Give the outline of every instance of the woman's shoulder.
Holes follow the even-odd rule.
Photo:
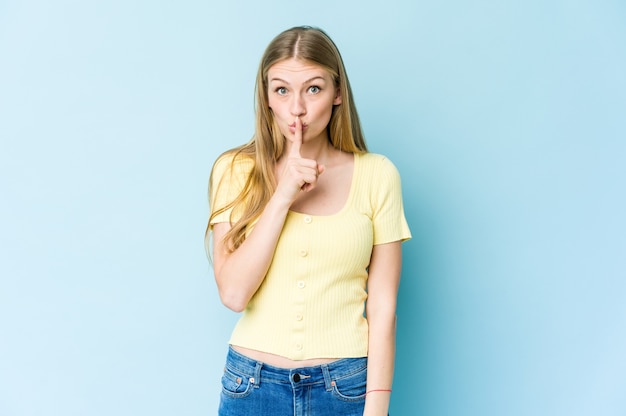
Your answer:
[[[255,162],[253,157],[240,151],[239,149],[233,149],[225,152],[218,156],[213,165],[213,172],[222,174],[227,171],[231,171],[233,173],[238,173],[242,174],[249,173],[253,167]]]
[[[367,152],[365,153],[355,153],[356,157],[359,159],[359,163],[363,168],[367,170],[371,170],[380,169],[388,171],[397,171],[395,164],[385,155],[376,153]]]

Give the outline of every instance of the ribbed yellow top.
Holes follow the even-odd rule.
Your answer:
[[[405,218],[402,201],[400,178],[395,166],[381,154],[356,154],[350,195],[343,209],[335,215],[319,216],[289,212],[269,270],[263,282],[246,307],[231,336],[231,344],[275,354],[293,359],[362,357],[367,355],[368,337],[368,325],[364,315],[364,303],[366,299],[367,270],[373,245],[409,239],[411,235]],[[239,175],[225,174],[231,164],[217,161],[213,182],[221,185],[214,188],[212,199],[214,208],[222,206],[235,196],[244,182],[245,172],[251,167],[251,163],[238,164],[248,168],[239,170]],[[231,213],[227,212],[214,219],[213,223],[228,221]]]

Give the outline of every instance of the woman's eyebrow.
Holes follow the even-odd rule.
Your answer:
[[[279,82],[287,84],[289,84],[288,82],[280,78],[274,77],[269,80],[269,82]]]
[[[316,76],[309,79],[304,82],[306,84],[314,81],[320,79],[318,80],[326,81],[324,77],[320,76]]]

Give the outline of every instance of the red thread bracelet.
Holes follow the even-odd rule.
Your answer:
[[[387,392],[391,393],[393,391],[390,389],[375,389],[367,391],[366,390],[366,395],[372,392]]]

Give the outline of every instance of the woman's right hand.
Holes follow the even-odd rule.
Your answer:
[[[301,149],[303,138],[302,123],[299,117],[296,117],[295,124],[295,133],[281,173],[278,179],[278,184],[276,193],[284,198],[290,205],[295,201],[302,191],[308,192],[315,188],[319,176],[324,170],[324,166],[319,164],[315,160],[302,158]]]

